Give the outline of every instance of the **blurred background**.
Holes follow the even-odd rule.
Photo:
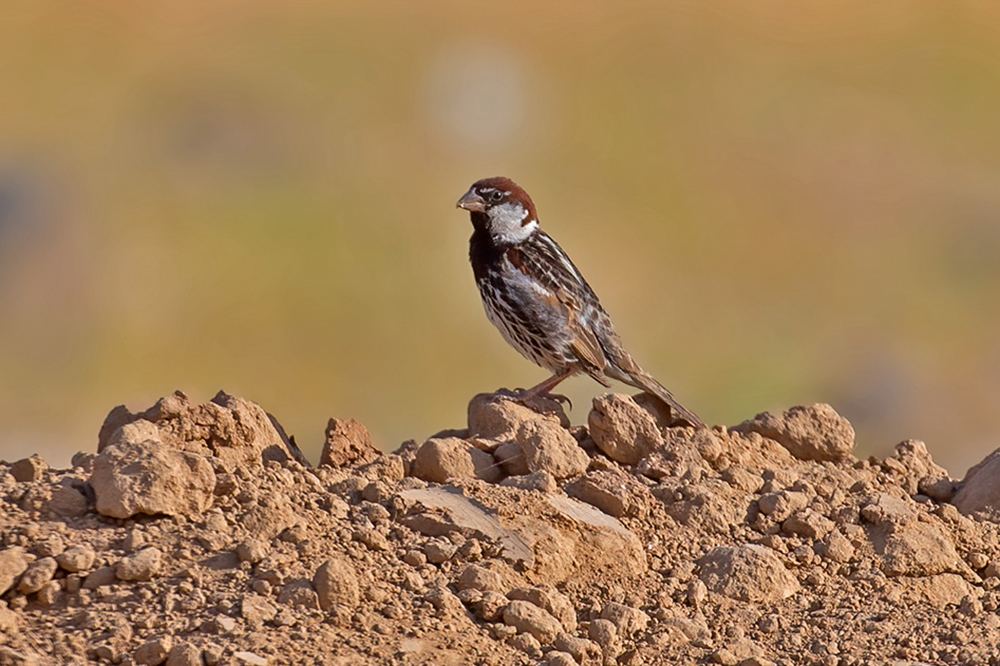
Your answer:
[[[708,422],[734,424],[763,411],[829,401],[857,427],[860,455],[885,455],[903,438],[925,439],[934,457],[956,477],[1000,444],[1000,4],[982,1],[713,2],[512,2],[499,5],[456,1],[90,3],[4,0],[0,14],[0,458],[13,460],[38,451],[52,464],[65,465],[75,450],[92,450],[106,412],[119,403],[139,411],[177,388],[203,403],[220,388],[256,401],[277,417],[316,462],[328,416],[366,423],[383,449],[463,423],[467,401],[478,392],[533,385],[547,375],[508,348],[483,313],[467,260],[468,216],[453,205],[475,179],[511,175],[534,197],[542,223],[588,276],[638,360]],[[581,424],[600,385],[579,377],[565,385]]]

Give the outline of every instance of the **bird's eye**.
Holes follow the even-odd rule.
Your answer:
[[[491,195],[490,196],[490,201],[493,202],[498,202],[501,200],[503,196],[502,192],[498,191],[493,191]]]

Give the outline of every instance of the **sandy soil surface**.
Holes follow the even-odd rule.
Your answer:
[[[697,431],[680,425],[646,396],[605,395],[595,399],[586,425],[572,425],[558,403],[523,406],[499,394],[479,395],[470,403],[467,426],[382,454],[360,423],[331,419],[321,464],[309,467],[275,420],[256,404],[221,392],[212,402],[193,406],[181,393],[168,396],[141,414],[116,407],[101,429],[98,450],[74,456],[72,470],[52,470],[38,457],[0,465],[0,664],[366,664],[731,664],[994,664],[1000,661],[1000,538],[1000,455],[991,455],[959,482],[933,462],[921,441],[903,441],[887,459],[856,460],[853,428],[828,405],[794,408],[782,414],[764,414],[736,426]]]

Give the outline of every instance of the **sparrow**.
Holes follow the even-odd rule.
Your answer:
[[[697,428],[707,427],[699,417],[681,405],[665,387],[641,368],[624,347],[610,317],[581,273],[560,246],[540,228],[535,207],[530,197],[522,188],[506,177],[495,177],[476,181],[457,203],[457,207],[469,211],[473,228],[470,244],[470,261],[487,316],[510,345],[526,358],[554,374],[533,388],[518,392],[521,403],[541,397],[562,397],[549,393],[563,380],[582,372],[608,388],[612,378],[646,392],[667,404],[676,415]]]

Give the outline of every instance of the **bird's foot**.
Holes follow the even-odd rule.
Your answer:
[[[505,399],[511,400],[525,406],[534,411],[541,413],[553,413],[561,411],[566,404],[572,410],[572,402],[567,396],[550,392],[540,393],[519,388],[512,391],[505,389],[498,390],[497,394]]]

